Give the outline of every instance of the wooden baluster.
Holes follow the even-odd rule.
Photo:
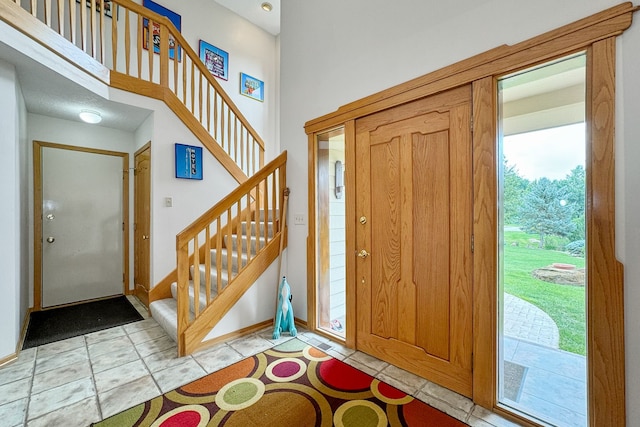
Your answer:
[[[81,49],[87,54],[87,17],[86,8],[84,4],[84,0],[79,4],[80,16],[80,23]]]
[[[119,6],[113,3],[112,4],[112,17],[111,21],[112,23],[111,27],[112,39],[112,55],[113,71],[117,70],[117,56],[118,46],[117,15]],[[127,64],[126,71],[128,75],[128,62]],[[124,21],[128,23],[128,18]]]
[[[233,233],[232,226],[232,218],[231,207],[227,211],[227,220],[226,227],[229,245],[227,249],[227,286],[231,280],[232,270],[232,254],[233,250],[232,233]],[[242,243],[239,235],[236,235],[236,251],[239,257],[242,250]]]
[[[269,194],[268,175],[264,182],[264,210],[265,214],[264,229],[263,237],[265,240],[265,244],[268,240],[268,226],[270,213],[269,210],[270,201]]]
[[[270,175],[271,179],[272,189],[271,195],[272,193],[272,210],[271,223],[272,231],[271,236],[275,235],[275,226],[277,219],[277,182],[275,171]]]
[[[214,139],[219,143],[217,140],[218,136],[218,95],[216,90],[214,88],[214,112],[213,110],[214,118]]]
[[[205,233],[205,246],[204,250],[205,272],[206,299],[207,307],[211,300],[211,245],[210,224],[206,226]]]
[[[232,151],[231,142],[232,141],[231,134],[232,136],[231,129],[231,109],[229,105],[227,105],[227,127],[228,133],[227,137],[228,147],[228,153],[231,157],[231,149]]]
[[[187,57],[183,62],[182,72],[183,88],[183,96],[182,101],[185,105],[186,108],[187,98],[187,68],[186,62],[187,64]]]
[[[183,335],[189,324],[189,303],[188,292],[189,266],[188,243],[177,249],[177,280],[178,288],[177,292],[178,296],[177,307],[177,318],[178,346],[178,351],[180,356],[184,356],[185,352]]]
[[[57,13],[58,27],[58,33],[62,36],[64,37],[65,31],[64,10],[64,4],[65,4],[64,0],[57,0],[57,7],[58,15]]]
[[[264,150],[260,150],[258,151],[259,161],[258,170],[261,169],[264,164]],[[255,144],[257,145],[257,141]]]
[[[72,44],[76,44],[77,37],[76,32],[76,27],[77,23],[76,18],[76,4],[75,0],[68,0],[69,8],[69,16],[70,30],[71,40]]]
[[[190,111],[194,116],[195,114],[195,64],[192,60],[191,62],[190,79],[190,85],[191,107]]]
[[[37,0],[31,0],[31,13],[34,17],[37,16]]]
[[[160,24],[160,85],[163,87],[168,87],[168,70],[170,54],[169,33],[168,27],[164,24]],[[176,59],[177,51],[177,46],[174,46],[173,53],[174,51],[174,60]]]
[[[96,24],[97,24],[96,19],[96,0],[91,0],[89,14],[90,12],[90,20],[89,24],[90,26],[89,30],[91,49],[91,56],[95,59],[97,59],[97,44],[96,29],[97,31]]]
[[[234,134],[233,138],[234,142],[234,154],[233,158],[236,163],[238,163],[239,159],[238,148],[238,119],[236,115],[234,113]]]
[[[173,69],[174,73],[174,85],[173,92],[177,97],[178,91],[178,78],[179,72],[178,63],[182,60],[181,57],[176,58],[178,59],[174,58],[173,65],[174,65]],[[184,61],[186,61],[186,54],[185,57]]]
[[[237,234],[242,236],[242,237],[246,238],[246,229],[243,233],[241,221],[242,217],[242,208],[241,203],[242,199],[240,198],[237,203],[236,208],[236,226]],[[241,247],[237,254],[237,275],[241,270],[241,261],[243,257],[243,251]],[[246,253],[250,252],[249,247],[247,247]],[[247,242],[250,243],[250,239],[247,239]]]
[[[137,63],[138,71],[137,78],[140,79],[142,78],[142,52],[144,44],[148,44],[149,36],[148,27],[145,35],[143,15],[138,15],[138,23],[136,32],[138,41],[137,46]],[[142,39],[146,36],[146,40]]]
[[[199,315],[200,304],[199,302],[200,280],[200,260],[199,241],[197,233],[194,237],[193,270],[193,275],[192,279],[193,283],[194,303],[194,313],[196,319]]]
[[[205,79],[207,86],[207,92],[206,96],[207,102],[206,107],[207,131],[210,135],[211,133],[211,86],[206,79]]]
[[[245,141],[244,139],[246,130],[245,126],[241,123],[240,132],[240,165],[242,170],[246,173],[248,174],[246,169],[245,166]]]
[[[148,35],[149,35],[147,46],[148,48],[148,58],[149,82],[153,82],[154,66],[154,56],[155,50],[154,35],[156,23],[149,19],[148,23],[149,31]]]
[[[261,231],[262,219],[263,209],[260,190],[260,185],[258,184],[255,188],[255,194],[257,214],[256,223],[256,241],[260,241],[259,240],[261,236]]]
[[[219,296],[221,291],[222,260],[222,241],[221,220],[221,216],[216,219],[217,226],[216,237],[216,288],[217,292],[216,295]]]
[[[251,195],[249,191],[246,196],[246,203],[247,207],[246,212],[246,217],[245,221],[247,222],[248,226],[247,237],[249,241],[253,237],[252,216],[252,212]],[[250,251],[247,251],[247,264],[251,260],[252,256]]]
[[[224,150],[225,146],[225,123],[224,116],[225,118],[224,111],[225,103],[223,98],[221,96],[221,102],[220,100],[221,105],[220,112],[220,132],[221,130],[219,144]]]
[[[103,65],[106,65],[106,44],[104,40],[105,28],[105,13],[104,0],[100,0],[99,29],[100,51],[100,60]],[[113,68],[115,71],[115,64],[113,64]]]
[[[199,86],[198,84],[199,103],[198,101],[199,109],[199,118],[200,122],[204,125],[203,114],[203,77],[199,69],[197,69]]]
[[[51,23],[52,21],[51,4],[51,0],[45,0],[44,3],[44,19],[47,26],[51,28],[52,27]]]

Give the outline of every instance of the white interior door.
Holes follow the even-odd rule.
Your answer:
[[[42,147],[42,306],[47,307],[123,293],[123,157],[92,152],[47,147]]]

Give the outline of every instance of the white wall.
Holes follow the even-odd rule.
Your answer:
[[[505,0],[463,0],[455,2],[433,2],[365,0],[311,2],[295,0],[282,0],[281,57],[281,106],[280,115],[281,149],[289,151],[288,174],[291,189],[290,214],[307,213],[307,141],[303,127],[305,122],[333,111],[342,105],[503,44],[514,44],[618,4],[618,0],[596,0],[585,2],[580,0],[521,2]],[[637,54],[640,49],[640,30],[637,24],[620,37],[618,89],[618,124],[617,129],[618,157],[617,208],[620,220],[617,224],[618,256],[625,263],[627,374],[627,425],[640,425],[640,337],[637,333],[640,316],[636,308],[640,302],[640,206],[637,190],[640,159],[640,125],[637,117],[640,112],[640,60]],[[296,316],[306,319],[306,226],[291,226],[289,231],[288,274],[293,293]]]
[[[23,320],[28,306],[27,301],[28,277],[24,265],[26,258],[26,242],[20,237],[27,232],[23,216],[25,216],[26,194],[22,193],[24,187],[14,177],[25,175],[26,158],[20,144],[24,139],[24,118],[26,113],[20,87],[14,66],[0,60],[0,111],[4,111],[0,116],[0,149],[2,153],[0,157],[0,198],[2,202],[0,212],[0,281],[0,290],[4,296],[0,300],[0,361],[16,353],[16,344],[19,340]]]

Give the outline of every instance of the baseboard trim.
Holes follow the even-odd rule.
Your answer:
[[[273,324],[273,319],[269,319],[264,321],[238,330],[203,342],[194,350],[194,352],[206,349],[211,347],[217,344],[241,337],[258,331],[267,327],[268,326]]]

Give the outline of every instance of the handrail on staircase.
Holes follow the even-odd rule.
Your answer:
[[[201,128],[193,131],[226,168],[230,167],[219,156],[224,151],[238,167],[230,172],[240,183],[264,166],[264,142],[185,39],[169,19],[129,0],[33,0],[26,2],[15,0],[0,0],[0,19],[52,50],[66,60],[108,84],[132,92],[163,99],[189,127],[193,126],[194,118]],[[34,17],[46,24],[48,28],[33,24]],[[83,50],[91,58],[80,56],[75,48]]]
[[[279,244],[284,235],[280,225],[286,185],[286,168],[287,152],[285,151],[188,226],[176,236],[177,266],[177,322],[179,355],[187,354],[194,344],[185,341],[185,333],[212,304],[226,292],[235,292],[233,282],[242,275],[243,271],[252,268],[252,262],[260,256],[261,252],[274,245]]]

